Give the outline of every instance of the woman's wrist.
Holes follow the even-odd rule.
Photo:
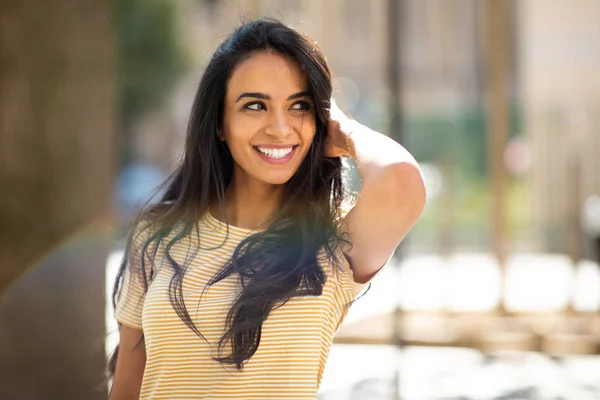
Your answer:
[[[357,159],[356,144],[354,140],[353,134],[359,129],[360,125],[358,122],[349,118],[345,118],[343,121],[339,121],[339,133],[344,137],[346,155],[351,158],[355,160]]]
[[[353,138],[351,137],[351,133],[340,132],[341,135],[343,135],[345,142],[346,147],[345,145],[346,156],[347,156],[355,160],[356,160],[357,157],[355,144]]]

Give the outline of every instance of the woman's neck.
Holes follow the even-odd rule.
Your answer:
[[[254,229],[260,227],[265,228],[269,225],[269,220],[274,216],[278,209],[283,193],[283,185],[272,185],[261,182],[241,182],[233,180],[227,189],[226,194],[226,205],[225,209],[227,221],[230,224],[241,228]]]

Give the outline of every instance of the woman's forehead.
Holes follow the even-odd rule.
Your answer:
[[[234,71],[229,81],[227,91],[227,96],[235,100],[239,94],[246,92],[256,92],[266,94],[275,100],[280,98],[285,100],[289,96],[299,92],[308,90],[308,81],[305,74],[296,62],[288,58],[272,52],[260,52],[251,56],[240,64]]]

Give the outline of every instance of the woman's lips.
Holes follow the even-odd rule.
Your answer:
[[[262,159],[270,164],[277,165],[281,165],[287,163],[294,155],[298,146],[294,144],[291,151],[286,155],[280,158],[275,158],[264,153],[258,150],[258,146],[253,146],[254,149]],[[277,147],[273,147],[270,149],[279,149],[283,148],[279,146]]]

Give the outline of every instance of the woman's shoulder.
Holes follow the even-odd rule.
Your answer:
[[[330,244],[328,249],[325,245],[319,251],[317,256],[319,264],[330,282],[337,286],[343,291],[354,297],[358,295],[364,288],[366,284],[357,283],[354,279],[354,275],[349,262],[341,248],[341,242]]]

